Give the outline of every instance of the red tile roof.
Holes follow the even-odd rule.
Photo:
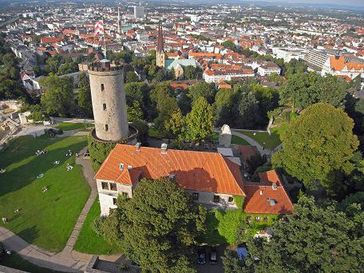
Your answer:
[[[275,170],[272,170],[267,172],[259,174],[262,183],[246,183],[244,186],[244,190],[246,194],[245,204],[244,211],[248,213],[258,213],[275,214],[279,214],[292,213],[293,209],[293,205],[283,186],[277,173]],[[273,184],[276,185],[275,189]]]
[[[354,70],[362,71],[364,68],[364,63],[361,61],[348,60],[345,56],[335,57],[337,56],[331,56],[330,59],[330,65],[332,70],[339,71],[343,70],[346,68],[349,70]]]
[[[111,152],[100,168],[96,175],[96,179],[115,181],[120,183],[132,185],[136,183],[139,177],[144,177],[154,179],[171,175],[175,175],[176,181],[182,188],[204,192],[209,192],[222,193],[234,195],[245,195],[242,189],[243,185],[239,166],[229,160],[224,158],[221,154],[212,152],[205,152],[189,151],[168,149],[167,154],[162,154],[160,148],[142,147],[138,152],[135,146],[118,144]],[[120,162],[125,167],[122,171],[120,168]]]

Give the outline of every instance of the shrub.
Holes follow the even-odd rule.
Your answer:
[[[92,163],[94,170],[98,170],[103,162],[111,151],[115,146],[117,144],[113,143],[103,143],[96,140],[90,135],[88,138],[88,148],[92,162]]]
[[[105,220],[105,217],[99,217],[95,219],[94,220],[92,224],[92,228],[94,232],[100,236],[104,236],[103,235],[102,227]]]

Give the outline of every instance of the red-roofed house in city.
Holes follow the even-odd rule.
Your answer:
[[[261,186],[253,186],[253,183],[244,183],[239,166],[219,153],[168,149],[163,144],[161,148],[142,147],[138,144],[134,145],[117,144],[106,159],[95,176],[97,184],[102,215],[108,215],[111,208],[116,208],[116,200],[118,195],[133,196],[133,192],[141,178],[156,179],[163,177],[175,179],[176,183],[192,195],[194,201],[205,205],[225,208],[237,208],[234,196],[245,197],[248,203],[245,205],[249,211],[256,213],[272,213],[276,214],[292,212],[292,204],[279,180],[278,176],[274,177],[275,170],[266,175],[262,174],[262,178],[264,182]],[[255,188],[259,192],[262,186],[265,194],[259,202],[259,196],[254,196]],[[271,185],[272,195],[265,188],[273,181],[277,186],[278,190],[274,190]],[[267,207],[263,206],[269,196],[272,200]],[[256,207],[249,202],[258,203]]]
[[[364,75],[364,60],[358,58],[353,55],[344,55],[340,56],[332,56],[328,59],[324,65],[323,70],[323,74],[329,74],[339,76],[348,77],[351,79],[353,79],[360,75]]]

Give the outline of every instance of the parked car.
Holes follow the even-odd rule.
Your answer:
[[[214,247],[212,247],[210,253],[210,264],[217,264],[217,260],[218,256],[217,253],[217,249]]]
[[[197,252],[197,263],[200,265],[206,264],[206,249],[204,248],[199,248]]]

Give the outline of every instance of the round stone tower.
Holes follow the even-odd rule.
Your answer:
[[[116,64],[111,64],[109,60],[104,60],[88,65],[88,70],[92,100],[92,104],[95,124],[95,133],[97,138],[104,141],[117,142],[127,139],[129,135],[129,129],[127,117],[127,110],[125,93],[124,88],[124,70],[122,65]]]

